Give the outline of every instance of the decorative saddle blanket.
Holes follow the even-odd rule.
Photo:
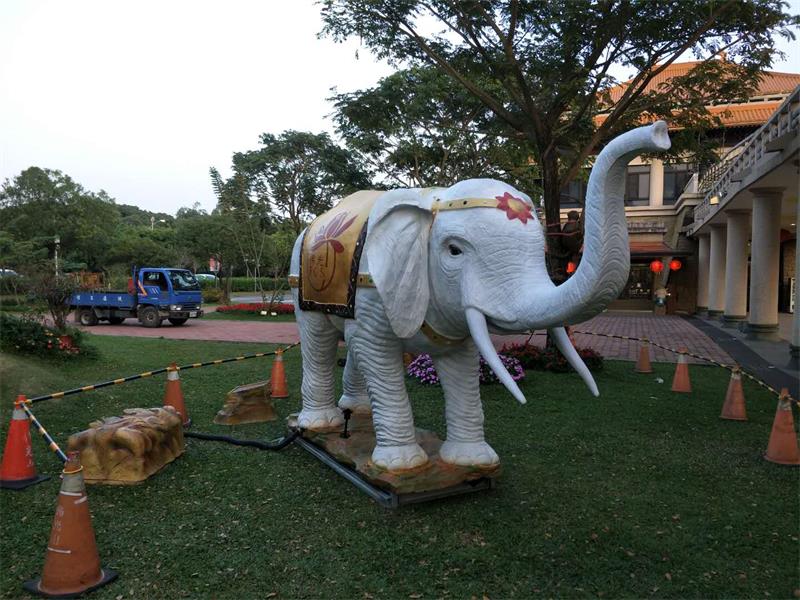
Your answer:
[[[299,305],[302,310],[320,311],[346,318],[354,318],[355,297],[360,259],[366,236],[368,216],[376,200],[385,192],[372,190],[355,192],[344,198],[333,208],[315,219],[307,230],[303,239],[300,258],[299,291]]]

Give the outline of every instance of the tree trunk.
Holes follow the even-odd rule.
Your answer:
[[[560,242],[560,197],[561,183],[559,179],[558,163],[556,154],[553,151],[542,153],[541,164],[542,184],[547,238],[547,263],[549,274],[555,283],[561,283],[565,278],[564,264],[561,255],[563,254]]]

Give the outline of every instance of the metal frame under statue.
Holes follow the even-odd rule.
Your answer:
[[[667,150],[670,146],[666,123],[659,122],[627,132],[611,141],[597,158],[589,180],[585,216],[584,255],[571,279],[556,287],[549,278],[545,264],[545,238],[530,197],[506,184],[492,179],[467,179],[448,188],[407,189],[356,192],[314,221],[297,239],[292,254],[290,275],[303,359],[302,409],[293,424],[321,443],[338,437],[344,423],[343,410],[348,409],[374,437],[367,461],[349,460],[362,476],[391,490],[394,481],[422,480],[431,469],[447,472],[454,467],[471,474],[496,474],[500,459],[485,438],[478,375],[480,353],[514,398],[524,404],[524,395],[502,365],[489,334],[511,334],[547,328],[558,347],[596,397],[599,390],[568,338],[563,325],[582,322],[601,312],[619,294],[628,279],[630,258],[624,208],[625,169],[628,162],[638,154]],[[418,437],[405,385],[403,352],[430,353],[440,378],[445,400],[446,439],[433,445]],[[337,346],[343,337],[347,346],[342,398],[333,397]],[[347,464],[347,453],[335,457]]]

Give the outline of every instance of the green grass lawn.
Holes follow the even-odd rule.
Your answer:
[[[597,379],[602,397],[592,398],[575,375],[531,372],[521,386],[530,403],[521,407],[499,386],[484,387],[487,438],[504,462],[497,490],[386,511],[296,446],[277,453],[188,439],[184,455],[145,483],[131,487],[89,487],[89,499],[102,562],[120,572],[119,580],[91,595],[106,599],[136,597],[290,598],[579,597],[790,597],[798,584],[798,471],[762,461],[777,401],[747,381],[748,423],[726,422],[718,419],[728,380],[726,372],[708,367],[691,367],[694,394],[681,396],[668,391],[673,365],[656,365],[656,375],[634,375],[631,363],[609,362]],[[5,355],[0,364],[3,445],[15,393],[40,394],[160,367],[174,360],[181,364],[263,350],[263,345],[90,336],[102,356],[95,362],[59,366]],[[41,572],[59,485],[59,464],[35,435],[34,448],[38,469],[55,477],[23,492],[1,491],[0,595],[22,598],[21,582]],[[252,360],[182,372],[183,390],[196,430],[271,440],[283,433],[283,422],[227,428],[210,424],[229,388],[266,377],[270,359]],[[98,417],[120,414],[125,407],[160,405],[164,386],[164,375],[35,405],[34,412],[60,443]],[[444,434],[441,390],[412,385],[416,423]],[[276,402],[281,418],[299,408],[300,360],[296,349],[285,356],[291,398]]]
[[[281,314],[274,316],[264,316],[257,314],[250,314],[232,313],[218,312],[217,311],[205,313],[202,318],[204,319],[219,320],[254,321],[261,322],[295,322],[295,317],[292,313],[291,315]]]

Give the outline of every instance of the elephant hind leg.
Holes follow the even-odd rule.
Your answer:
[[[301,391],[303,407],[298,417],[298,425],[304,429],[318,430],[341,426],[344,422],[342,414],[335,404],[335,385],[334,372],[336,353],[341,334],[324,314],[307,311],[297,311],[300,335],[303,366],[303,373]]]
[[[355,357],[352,352],[348,352],[347,359],[344,370],[343,379],[343,393],[339,401],[338,405],[341,410],[349,409],[358,414],[370,414],[371,410],[366,381],[362,373],[358,370]]]

